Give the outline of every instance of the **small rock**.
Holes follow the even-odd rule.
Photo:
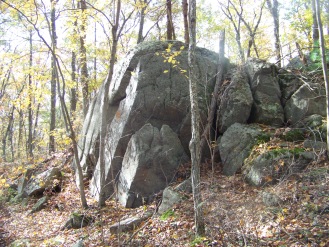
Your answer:
[[[268,192],[263,192],[262,194],[262,198],[263,202],[265,205],[270,207],[272,206],[276,206],[280,205],[280,204],[282,201],[276,194]]]
[[[73,245],[71,246],[74,247],[84,247],[83,241],[81,239],[78,241]]]
[[[47,196],[43,196],[45,197],[40,198],[37,202],[33,207],[30,213],[31,214],[39,211],[43,209],[49,198]]]
[[[78,229],[86,226],[90,224],[93,220],[92,218],[85,215],[76,213],[72,213],[70,217],[70,218],[61,229],[61,230],[75,228],[73,229]]]
[[[17,240],[16,240],[9,245],[11,247],[27,247],[31,246],[31,244],[29,240],[27,239],[19,239]]]
[[[132,230],[140,225],[142,221],[144,221],[150,217],[152,216],[152,212],[147,212],[142,216],[134,216],[114,224],[110,226],[110,232],[113,233],[124,232]]]

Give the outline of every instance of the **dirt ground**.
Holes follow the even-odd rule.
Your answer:
[[[202,192],[204,217],[206,226],[206,236],[195,238],[194,233],[194,216],[192,195],[188,195],[188,199],[160,217],[156,212],[159,201],[134,209],[126,209],[122,207],[114,200],[108,200],[105,208],[98,210],[96,201],[87,194],[89,209],[84,211],[80,205],[79,193],[74,182],[74,177],[68,164],[63,167],[64,181],[61,192],[52,195],[45,209],[33,214],[28,213],[38,198],[32,198],[23,203],[0,202],[0,246],[8,246],[15,240],[25,240],[27,243],[19,246],[71,246],[81,238],[85,246],[283,246],[329,246],[329,162],[325,160],[320,161],[309,165],[306,170],[298,174],[291,174],[277,184],[263,187],[254,187],[247,184],[241,175],[226,177],[221,174],[220,164],[216,164],[214,171],[207,163],[202,166]],[[154,213],[152,217],[145,221],[137,228],[130,232],[115,234],[110,233],[109,226],[133,215],[140,215],[150,210]],[[83,213],[93,218],[93,223],[86,227],[80,229],[60,230],[73,212]],[[5,164],[1,163],[0,174],[2,179],[7,178],[18,164]],[[280,199],[278,204],[274,206],[266,206],[262,200],[266,193],[274,194]],[[47,166],[55,166],[56,162],[47,162]],[[3,193],[6,188],[2,187]]]

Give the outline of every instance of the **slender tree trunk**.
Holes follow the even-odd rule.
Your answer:
[[[248,59],[251,55],[251,50],[253,43],[251,39],[249,39],[248,44],[247,54],[246,55]]]
[[[23,138],[23,129],[24,123],[23,112],[22,110],[18,110],[19,118],[18,130],[18,134],[17,151],[17,156],[20,160],[21,156],[21,154],[22,148],[21,150],[21,145]]]
[[[6,153],[7,145],[7,140],[10,129],[11,122],[12,120],[12,115],[14,114],[12,114],[14,107],[13,107],[10,114],[9,113],[8,124],[2,140],[2,158],[6,163],[7,159],[7,151]]]
[[[137,43],[138,44],[142,42],[143,42],[144,39],[143,34],[144,25],[145,17],[145,11],[147,7],[147,0],[144,0],[143,3],[144,4],[140,12],[140,16],[139,29]]]
[[[300,58],[303,64],[303,65],[307,66],[307,61],[306,57],[303,52],[298,42],[296,42],[296,47]]]
[[[327,157],[329,154],[329,81],[327,65],[326,58],[326,54],[324,38],[322,23],[321,18],[320,5],[319,0],[315,0],[315,9],[317,22],[318,26],[319,34],[320,47],[322,58],[322,65],[324,78],[325,82],[326,96],[326,104],[327,122]]]
[[[95,53],[93,66],[94,72],[94,77],[93,79],[94,81],[95,86],[97,82],[97,27],[97,23],[95,20],[94,29],[94,41]]]
[[[174,40],[176,39],[175,34],[173,22],[172,15],[172,1],[170,0],[166,0],[167,12],[167,40]]]
[[[77,91],[75,86],[73,86],[70,91],[71,91],[70,104],[70,113],[71,117],[74,117],[74,113],[76,112],[77,102]],[[71,76],[72,82],[75,82],[76,85],[76,54],[73,50],[71,58],[71,71],[72,69]]]
[[[319,40],[319,30],[317,18],[316,7],[316,1],[318,0],[312,0],[312,16],[313,20],[312,31],[313,44],[314,48],[318,48]]]
[[[271,1],[272,0],[266,0],[267,4],[268,7],[273,19],[274,28],[274,32],[275,44],[274,43],[275,48],[275,52],[277,61],[276,63],[278,67],[281,67],[281,44],[280,40],[279,23],[279,5],[277,0],[273,0],[273,4]]]
[[[80,51],[79,58],[80,74],[79,72],[80,78],[80,82],[82,87],[83,105],[83,111],[85,117],[86,115],[88,110],[89,104],[89,88],[88,77],[89,79],[87,64],[87,55],[85,43],[86,37],[86,19],[87,21],[86,12],[87,6],[85,0],[80,0],[78,3],[78,7],[81,11],[81,23],[79,27],[79,33]]]
[[[31,22],[27,16],[21,11],[13,5],[9,3],[3,2],[10,8],[15,10],[32,26],[37,33],[38,36],[51,53],[54,58],[59,73],[56,73],[57,78],[56,83],[57,81],[57,88],[59,93],[59,97],[63,113],[65,126],[68,134],[72,141],[74,151],[74,155],[77,168],[78,172],[79,181],[79,189],[82,206],[87,209],[88,205],[85,196],[83,180],[82,168],[81,168],[77,145],[75,132],[73,126],[72,119],[71,121],[70,115],[65,103],[64,96],[64,89],[62,95],[60,92],[59,74],[64,85],[65,80],[64,76],[54,50],[52,48],[41,34],[38,28],[35,23]]]
[[[221,30],[223,31],[220,31],[219,40],[219,54],[216,81],[213,94],[212,95],[211,103],[208,112],[208,117],[206,126],[201,137],[201,143],[200,145],[201,155],[200,159],[202,162],[203,158],[203,152],[205,149],[207,143],[210,149],[211,148],[212,138],[211,136],[212,128],[214,121],[215,115],[217,108],[217,98],[219,94],[220,89],[222,85],[222,80],[224,73],[224,66],[225,66],[224,62],[225,34],[225,30]]]
[[[13,134],[14,128],[13,130],[14,120],[14,111],[12,111],[10,119],[10,125],[8,125],[9,129],[7,130],[9,130],[8,135],[8,139],[10,144],[11,162],[15,161],[14,160],[15,155],[14,152]]]
[[[33,133],[32,140],[35,140],[37,134],[36,130],[37,131],[39,117],[40,107],[40,103],[38,103],[35,115],[34,125],[33,129]],[[32,145],[33,151],[35,147],[35,146],[33,143]]]
[[[186,44],[189,44],[189,36],[188,19],[188,0],[182,0],[182,5],[184,25],[184,39]]]
[[[14,117],[14,113],[15,107],[13,106],[9,115],[8,120],[8,124],[4,135],[2,141],[2,156],[4,161],[7,161],[7,138],[11,144],[11,154],[12,158],[11,161],[13,161],[13,156],[12,137],[13,125]]]
[[[99,152],[99,157],[100,167],[99,165],[100,173],[100,191],[98,205],[101,207],[105,206],[105,202],[106,198],[105,193],[105,149],[106,139],[107,121],[105,111],[108,103],[108,99],[109,87],[113,76],[115,60],[117,51],[118,39],[119,18],[121,9],[121,0],[117,0],[115,20],[111,30],[112,36],[112,42],[110,62],[109,71],[104,88],[104,94],[101,105],[102,118],[101,119],[100,139]],[[111,180],[114,181],[114,176]],[[112,175],[115,176],[117,174]]]
[[[205,235],[205,229],[203,211],[202,207],[202,203],[200,183],[200,164],[201,162],[200,157],[201,153],[200,148],[200,116],[198,102],[198,97],[197,80],[195,70],[196,70],[195,66],[196,61],[195,57],[196,37],[196,0],[191,0],[189,6],[189,32],[190,38],[188,55],[189,73],[189,85],[191,108],[191,119],[192,135],[189,147],[190,148],[192,165],[191,169],[192,185],[194,206],[195,222],[195,226],[196,235],[201,236]]]
[[[55,59],[56,50],[57,42],[56,29],[56,25],[55,21],[56,21],[55,13],[56,7],[55,9],[56,1],[57,0],[50,0],[51,2],[51,34],[52,48],[53,52],[51,62],[51,107],[50,126],[50,130],[49,149],[49,153],[54,152],[55,150],[55,140],[54,133],[56,125],[56,91],[57,81],[56,83],[57,77],[57,71]]]
[[[33,56],[32,35],[32,31],[30,31],[29,36],[30,51],[29,58],[29,65],[30,71],[28,77],[28,86],[29,84],[28,91],[29,96],[28,113],[28,139],[27,143],[28,151],[28,157],[31,158],[33,157],[33,138],[32,134],[33,130],[32,131],[33,125],[33,116],[32,103],[33,99],[32,92],[32,78],[31,71],[33,63]]]
[[[71,79],[75,84],[76,85],[72,87],[70,91],[71,95],[70,100],[70,114],[71,118],[74,118],[77,107],[77,86],[78,88],[77,81],[77,77],[76,79],[77,71],[76,67],[77,61],[77,56],[75,50],[73,50],[71,56]],[[78,27],[77,21],[75,18],[74,25],[74,33],[76,36]],[[74,9],[75,7],[74,3],[72,7]]]

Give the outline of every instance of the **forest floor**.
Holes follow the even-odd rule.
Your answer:
[[[291,174],[277,184],[264,187],[256,187],[246,184],[241,175],[226,177],[221,174],[220,163],[213,170],[210,165],[204,164],[202,168],[202,194],[206,228],[206,236],[202,238],[194,238],[193,204],[192,195],[186,200],[161,216],[156,214],[157,202],[149,205],[134,209],[127,209],[122,207],[114,200],[107,200],[107,206],[100,210],[97,207],[97,202],[87,194],[89,209],[84,211],[80,205],[79,193],[75,185],[74,178],[70,167],[67,163],[63,169],[64,179],[61,192],[53,195],[44,209],[33,214],[28,213],[38,198],[32,198],[24,205],[0,201],[0,246],[10,246],[11,242],[18,239],[25,240],[28,244],[20,246],[71,246],[79,240],[83,240],[84,246],[313,246],[329,246],[329,162],[324,159],[308,166],[303,172],[296,174]],[[133,215],[141,215],[149,210],[153,210],[153,216],[143,222],[140,227],[130,232],[115,234],[110,233],[109,226]],[[86,227],[80,229],[60,230],[73,212],[83,213],[94,218],[93,223]],[[276,194],[281,200],[277,206],[266,206],[262,199],[265,192]],[[4,178],[17,168],[15,164],[1,163],[0,168],[0,179]],[[58,162],[50,161],[46,165],[55,167]]]

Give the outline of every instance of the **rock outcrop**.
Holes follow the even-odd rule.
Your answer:
[[[24,188],[24,192],[27,196],[31,196],[42,195],[45,190],[48,189],[52,189],[57,190],[57,188],[61,189],[60,188],[62,180],[62,176],[61,171],[57,168],[52,168],[48,170],[39,174],[35,175],[35,177],[30,179]]]
[[[250,121],[253,122],[270,125],[277,126],[281,126],[284,122],[284,113],[283,108],[281,102],[281,91],[277,75],[276,67],[272,64],[270,64],[264,61],[256,59],[249,59],[246,64],[246,68],[249,76],[250,81],[250,85],[253,96],[254,102],[251,113],[250,117]]]
[[[177,135],[186,153],[189,153],[188,145],[191,137],[190,124],[190,114],[189,87],[186,73],[188,68],[187,57],[187,48],[182,42],[147,42],[139,45],[127,54],[126,58],[118,65],[109,90],[109,104],[106,111],[108,124],[106,151],[106,196],[113,195],[113,182],[118,180],[127,147],[132,135],[148,123],[159,129],[164,125],[168,125]],[[98,150],[98,140],[100,124],[100,112],[99,112],[103,89],[102,87],[91,105],[84,123],[80,145],[80,160],[85,172],[92,171],[91,192],[94,196],[98,197],[99,187]],[[199,83],[199,94],[202,121],[205,122],[207,118],[207,101],[210,97],[214,86],[217,67],[217,55],[207,50],[199,48],[196,51],[196,72]]]
[[[180,165],[188,161],[188,158],[175,132],[167,125],[163,125],[160,130],[149,123],[145,125],[132,136],[129,142],[123,161],[118,186],[118,199],[120,203],[126,207],[137,207],[142,205],[146,202],[150,202],[157,193],[165,188],[172,182],[177,169]]]
[[[223,86],[222,91],[218,98],[218,127],[220,133],[224,133],[232,124],[237,123],[245,124],[248,121],[253,103],[253,99],[249,84],[248,74],[246,73],[244,69],[240,68],[241,69],[234,69],[229,73],[232,73],[232,77],[231,81],[227,87]]]
[[[227,130],[220,139],[218,147],[223,165],[223,171],[224,175],[234,175],[244,164],[244,160],[249,156],[253,146],[257,143],[257,137],[261,135],[262,133],[260,129],[257,125],[252,126],[235,123],[227,129]]]
[[[187,58],[187,48],[182,42],[158,42],[142,43],[128,53],[126,57],[118,65],[109,89],[109,103],[106,107],[107,131],[105,153],[105,174],[106,186],[105,191],[107,198],[116,192],[121,204],[127,207],[136,207],[148,202],[174,180],[176,169],[189,158],[188,146],[191,139],[189,90],[187,76],[188,67]],[[262,60],[249,58],[244,66],[232,66],[225,78],[217,98],[218,107],[213,132],[219,134],[217,141],[224,175],[232,175],[241,170],[249,182],[255,185],[263,185],[270,181],[278,181],[287,174],[303,168],[314,158],[306,149],[323,150],[324,133],[322,129],[322,119],[325,115],[324,87],[318,83],[301,81],[299,77]],[[104,91],[104,84],[91,104],[81,134],[79,155],[84,172],[91,177],[90,192],[98,198],[100,184],[98,143],[101,118],[100,106]],[[217,55],[207,50],[198,48],[196,52],[196,71],[199,89],[199,102],[202,124],[206,123],[209,104],[213,91],[217,69]],[[310,139],[312,129],[319,130],[319,134]],[[281,146],[277,146],[277,140],[284,142]],[[309,128],[312,124],[317,126]]]

